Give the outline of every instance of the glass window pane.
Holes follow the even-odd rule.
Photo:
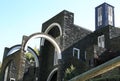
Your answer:
[[[80,50],[76,48],[73,48],[73,56],[79,59],[80,55],[78,54],[80,54]]]

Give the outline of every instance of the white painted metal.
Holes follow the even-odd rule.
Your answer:
[[[61,50],[56,42],[54,38],[47,34],[41,33],[35,33],[29,36],[27,41],[25,42],[23,46],[23,50],[27,51],[27,49],[29,41],[30,41],[36,38],[44,38],[51,42],[53,44],[57,51],[58,59],[62,59],[61,54]]]

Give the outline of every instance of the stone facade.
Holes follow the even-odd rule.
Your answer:
[[[64,10],[58,14],[47,21],[42,25],[42,31],[40,32],[47,34],[51,38],[55,39],[55,40],[60,48],[61,52],[61,59],[58,59],[57,52],[55,51],[57,51],[53,44],[49,41],[47,39],[41,38],[40,45],[40,54],[41,55],[37,56],[39,61],[39,67],[32,66],[27,64],[27,66],[25,66],[25,61],[24,56],[21,50],[21,49],[16,52],[15,53],[8,56],[7,57],[7,52],[11,49],[5,50],[2,68],[2,75],[3,73],[2,79],[5,79],[6,75],[7,76],[6,80],[2,81],[7,81],[11,79],[9,78],[13,78],[17,81],[65,81],[71,79],[71,78],[80,74],[103,63],[119,55],[120,45],[120,41],[119,43],[120,37],[120,29],[109,25],[105,27],[103,27],[94,31],[93,32],[82,27],[78,26],[74,24],[74,14],[71,12]],[[73,71],[72,70],[71,74],[67,74],[67,69],[68,71],[70,67]],[[117,71],[120,69],[116,69],[118,70],[114,70],[114,73],[119,74]],[[8,67],[9,67],[8,71],[6,71],[7,66]],[[105,76],[105,74],[104,73],[101,77]],[[23,76],[21,79],[18,77]],[[111,49],[112,53],[109,52]],[[7,72],[7,75],[4,74]],[[113,72],[108,72],[111,73]],[[73,77],[68,77],[71,76]]]
[[[82,73],[96,66],[97,65],[95,60],[96,58],[98,59],[105,51],[106,50],[110,49],[119,51],[119,42],[115,42],[116,40],[119,41],[119,33],[120,29],[115,27],[113,27],[109,25],[105,27],[103,27],[93,32],[78,26],[73,23],[73,14],[70,13],[72,12],[64,11],[54,17],[43,24],[43,28],[42,32],[45,32],[46,27],[50,27],[48,26],[51,25],[51,21],[52,23],[56,22],[60,24],[62,31],[62,36],[59,37],[60,41],[59,39],[58,43],[61,48],[62,52],[62,57],[63,61],[62,68],[62,73],[64,79],[66,69],[70,67],[70,65],[75,65],[73,66],[77,68],[77,70],[79,70],[78,74]],[[102,35],[104,35],[104,48],[98,46],[98,37]],[[79,59],[75,57],[74,57],[73,53],[73,49],[76,48],[80,50],[80,52]],[[78,64],[80,64],[84,67],[78,67],[81,65]],[[57,20],[54,19],[57,18]],[[61,20],[58,19],[62,18],[61,19]],[[47,43],[46,45],[48,45]],[[70,15],[72,16],[69,16]],[[60,22],[62,23],[59,23]],[[42,50],[41,51],[42,53]]]
[[[24,64],[20,62],[20,55],[21,57],[20,51],[18,51],[16,52],[11,56],[8,56],[3,59],[2,70],[1,72],[3,76],[2,76],[5,80],[5,74],[7,76],[6,79],[8,81],[12,78],[13,78],[18,81],[23,78],[19,78],[21,77],[20,76],[22,77],[24,75],[22,74],[23,72],[24,71],[20,70],[20,65],[22,65]],[[7,70],[8,68],[8,72]]]
[[[61,47],[62,53],[62,58],[66,58],[64,59],[63,62],[64,63],[66,62],[64,60],[65,60],[68,59],[63,56],[65,55],[64,52],[65,50],[69,50],[67,49],[72,46],[72,45],[76,43],[80,40],[92,32],[88,30],[83,28],[76,25],[74,25],[74,14],[68,11],[65,11],[65,10],[61,12],[49,20],[47,22],[43,23],[42,30],[42,32],[46,33],[50,35],[55,38],[55,39],[59,45],[60,49]],[[53,63],[54,61],[54,57],[55,49],[51,43],[46,40],[45,39],[44,44],[45,45],[41,46],[41,51],[40,49],[41,55],[41,70],[42,68],[41,74],[41,78],[39,78],[43,81],[46,81],[45,78],[46,75],[46,80],[49,74],[50,74],[51,70],[57,67],[55,64],[55,67]],[[60,31],[59,27],[57,30],[57,25],[54,25],[54,23],[56,23],[60,25],[62,31]],[[63,69],[63,73],[61,74],[64,74],[65,69]],[[42,79],[42,77],[43,75],[44,76],[43,78],[45,79]],[[67,57],[69,57],[68,55],[70,54],[67,54]],[[52,30],[52,34],[51,32]],[[56,37],[55,35],[56,33]],[[51,26],[52,25],[54,26]],[[47,31],[48,30],[50,31]],[[48,51],[45,51],[46,50]],[[46,74],[43,74],[44,73]]]

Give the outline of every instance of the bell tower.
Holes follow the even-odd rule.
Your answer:
[[[110,5],[106,3],[104,3],[100,5],[95,8],[95,30],[99,29],[108,25],[114,26],[114,6]]]

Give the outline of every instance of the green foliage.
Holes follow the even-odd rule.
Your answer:
[[[78,73],[76,69],[72,64],[70,67],[65,70],[65,80],[68,80],[78,75]]]
[[[34,50],[37,54],[38,56],[39,54],[39,49],[38,51],[37,47],[35,47]]]
[[[29,52],[28,51],[25,55],[25,58],[30,62],[35,60],[33,55]],[[38,55],[39,55],[39,51],[35,46],[34,50],[37,54]]]
[[[25,57],[30,63],[30,61],[34,61],[34,57],[31,53],[27,52],[25,55]]]
[[[75,68],[72,64],[70,67],[71,68],[67,68],[66,73],[66,74],[70,74],[71,72],[75,70]]]

